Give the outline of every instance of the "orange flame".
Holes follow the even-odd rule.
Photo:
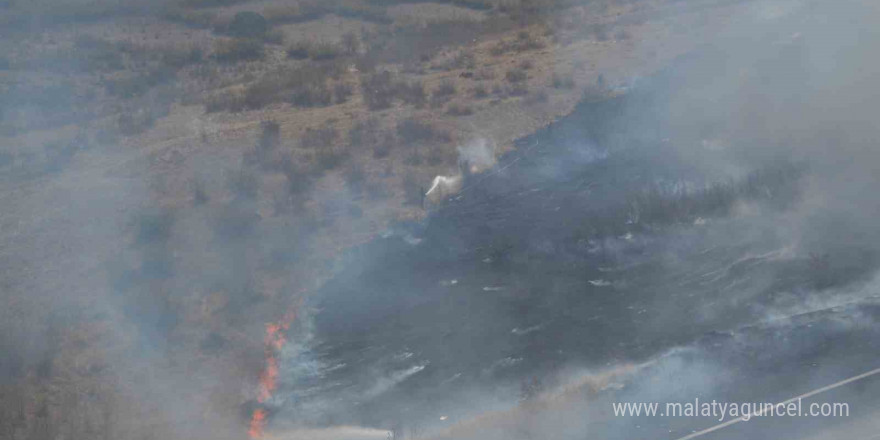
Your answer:
[[[254,411],[250,424],[250,427],[248,431],[250,438],[255,439],[261,438],[263,434],[263,428],[264,430],[266,419],[265,421],[266,415],[265,410],[261,409],[258,409]]]
[[[300,305],[301,301],[294,306],[293,310],[285,314],[283,318],[277,323],[270,323],[266,325],[266,332],[264,340],[266,361],[265,366],[260,376],[257,400],[261,404],[267,402],[272,396],[277,387],[277,381],[279,370],[276,354],[282,350],[287,341],[284,333],[289,329],[296,316],[296,311]],[[266,409],[258,408],[253,412],[248,433],[251,439],[262,439],[267,417]]]

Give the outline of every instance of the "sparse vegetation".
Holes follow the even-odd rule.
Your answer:
[[[374,110],[380,110],[388,108],[391,106],[396,95],[396,89],[395,89],[391,72],[384,71],[374,74],[365,76],[361,78],[361,88],[364,100],[369,109]]]
[[[455,95],[457,91],[454,81],[445,78],[432,92],[431,97],[431,104],[433,107],[437,107],[441,106]]]
[[[264,58],[264,47],[261,41],[253,39],[239,39],[222,39],[217,41],[214,46],[214,58],[218,61],[226,63],[231,63],[245,61],[255,61]]]
[[[410,205],[421,206],[424,201],[424,195],[427,190],[427,188],[422,185],[420,185],[415,177],[411,175],[407,175],[403,180],[404,196],[404,205]]]
[[[343,52],[341,47],[340,47],[335,44],[327,42],[319,42],[311,45],[308,49],[309,58],[316,61],[320,61],[331,60],[341,56]]]
[[[313,183],[312,176],[300,165],[294,163],[290,156],[287,156],[283,159],[281,168],[287,180],[287,189],[292,196],[298,197],[306,193],[311,187]]]
[[[251,200],[257,197],[260,185],[260,177],[254,170],[248,167],[242,167],[227,174],[227,183],[230,190],[237,198],[247,199]]]
[[[524,82],[528,79],[528,75],[526,71],[521,68],[513,69],[507,71],[505,75],[505,79],[509,82],[515,84]]]
[[[287,50],[287,53],[290,58],[302,60],[309,57],[310,46],[307,42],[303,41],[299,41],[290,46]]]
[[[316,164],[319,170],[324,171],[328,171],[336,168],[342,164],[348,156],[348,152],[337,146],[330,146],[330,147],[322,149],[316,153]]]
[[[524,100],[525,105],[531,105],[541,103],[546,103],[549,99],[549,95],[545,89],[541,89],[531,93],[527,94]]]
[[[287,71],[266,75],[261,79],[249,85],[242,94],[230,93],[212,96],[205,103],[207,112],[224,111],[239,111],[247,109],[258,109],[273,103],[282,102],[286,100],[296,107],[311,107],[326,106],[332,104],[332,93],[327,84],[327,79],[337,75],[336,66],[332,65],[309,65]]]
[[[474,113],[473,107],[469,105],[462,104],[458,103],[454,103],[449,105],[447,109],[447,114],[454,116],[465,116],[470,115]]]
[[[378,144],[380,140],[380,127],[378,119],[374,118],[370,118],[359,122],[350,130],[349,135],[350,144],[354,146],[359,146],[361,145],[370,146]]]
[[[516,39],[508,40],[502,40],[491,48],[489,52],[493,55],[498,56],[511,52],[522,52],[543,49],[547,45],[538,37],[534,37],[529,33],[524,31],[519,33]]]
[[[397,82],[396,87],[397,93],[404,103],[420,108],[424,105],[427,100],[427,95],[425,91],[423,83],[418,80],[413,81],[401,81]]]
[[[596,23],[588,27],[588,32],[597,40],[603,42],[609,40],[608,29],[608,25],[601,23]]]
[[[344,82],[338,82],[333,86],[335,102],[339,105],[348,101],[352,95],[354,91],[353,87],[349,84]]]
[[[342,37],[341,46],[343,51],[346,55],[351,56],[357,55],[360,50],[361,46],[360,41],[356,35],[352,32],[346,32]]]
[[[449,134],[437,129],[429,123],[413,118],[408,118],[399,122],[396,127],[397,135],[404,144],[413,144],[432,141],[449,142],[451,138]]]
[[[326,83],[321,81],[317,81],[303,84],[294,88],[291,95],[291,104],[298,107],[305,107],[326,106],[331,104],[332,100],[331,92]]]
[[[446,79],[441,82],[432,92],[432,97],[437,98],[447,98],[455,95],[456,89],[455,83],[451,80]]]
[[[225,31],[236,38],[259,39],[265,36],[269,29],[269,25],[267,21],[261,14],[250,11],[237,12],[225,30]]]
[[[487,88],[484,84],[480,83],[475,86],[472,90],[472,96],[476,99],[483,99],[489,97],[489,92]]]
[[[180,23],[195,28],[210,28],[216,20],[216,13],[210,11],[194,10],[177,6],[172,6],[165,9],[163,13],[163,18],[170,21]]]
[[[360,194],[363,190],[364,184],[366,181],[366,174],[362,166],[356,163],[348,165],[343,175],[347,187],[353,194]]]
[[[305,148],[320,148],[325,149],[334,146],[338,137],[338,130],[332,126],[326,126],[318,128],[307,128],[301,137],[300,140],[301,145]]]
[[[570,89],[574,88],[576,84],[572,75],[563,75],[556,73],[554,73],[551,80],[551,84],[553,88],[560,89]]]

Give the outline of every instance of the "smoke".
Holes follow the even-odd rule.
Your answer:
[[[486,139],[479,138],[457,148],[459,156],[459,163],[463,166],[467,166],[470,173],[480,173],[491,168],[496,162],[496,150],[495,145]]]
[[[687,400],[695,395],[749,401],[779,401],[871,368],[874,361],[859,348],[868,344],[877,317],[872,305],[880,248],[877,201],[870,188],[877,187],[878,130],[870,115],[877,114],[880,66],[871,54],[878,41],[876,4],[869,2],[784,1],[735,4],[726,20],[698,50],[634,88],[620,106],[595,107],[620,114],[597,120],[619,126],[606,135],[567,136],[582,133],[563,124],[537,140],[554,139],[559,155],[533,153],[522,161],[534,162],[533,172],[494,176],[474,190],[491,196],[462,194],[452,213],[433,222],[455,226],[455,234],[467,244],[452,249],[490,267],[483,286],[517,286],[499,302],[516,310],[513,329],[542,327],[524,336],[566,350],[579,349],[613,365],[624,360],[649,359],[648,366],[620,384],[573,403],[519,405],[500,414],[471,404],[475,419],[437,438],[624,438],[686,435],[701,423],[623,419],[611,421],[596,408],[609,409],[611,401]],[[662,209],[631,209],[612,229],[597,221],[617,208],[614,199],[644,184],[666,198],[663,210],[687,209],[686,196],[716,182],[743,182],[749,197],[734,197],[724,210],[691,213],[684,222],[661,226]],[[585,258],[563,244],[572,235],[581,239],[588,255],[600,255],[584,269],[589,279],[569,282],[577,286],[594,281],[586,293],[593,308],[580,308],[575,287],[563,287],[567,269]],[[786,191],[754,176],[789,164],[802,171]],[[552,377],[531,358],[552,355],[533,346],[512,356],[508,352],[488,364],[507,358],[523,359],[521,369]],[[797,427],[735,428],[733,439],[745,429],[761,438],[808,433],[807,424]],[[504,314],[487,313],[481,323],[487,329],[505,320]],[[474,283],[459,273],[447,273],[461,290]],[[461,149],[461,160],[474,163],[487,156]],[[613,339],[627,348],[599,350],[605,339]],[[609,323],[588,333],[577,328],[608,319]],[[561,344],[569,332],[583,338],[579,344]],[[646,169],[621,165],[648,157]],[[834,398],[860,400],[859,395],[843,390]],[[680,347],[666,352],[650,349],[651,344]],[[567,365],[598,363],[588,355]],[[587,197],[593,210],[576,211]],[[719,198],[717,190],[709,190],[706,199]],[[498,392],[489,388],[479,391],[497,397]],[[540,312],[557,306],[557,314]],[[489,208],[480,205],[501,199]],[[553,294],[568,289],[572,295]]]
[[[437,175],[425,195],[427,200],[435,204],[439,203],[458,193],[465,183],[465,176],[481,173],[492,168],[496,162],[496,154],[494,143],[490,145],[486,139],[479,138],[457,148],[459,155],[458,161],[459,173],[451,176]]]
[[[406,422],[425,438],[639,438],[683,435],[700,424],[609,417],[610,401],[688,400],[693,397],[777,401],[859,372],[875,364],[880,225],[878,129],[880,5],[869,0],[732,2],[723,22],[697,50],[608,103],[589,103],[510,155],[501,156],[490,139],[479,138],[458,147],[459,171],[435,179],[425,198],[451,206],[400,237],[392,234],[349,254],[326,285],[313,276],[332,265],[326,243],[312,243],[317,224],[344,229],[337,219],[358,196],[330,178],[316,182],[294,171],[262,180],[253,176],[237,145],[226,145],[213,119],[186,118],[179,130],[196,142],[218,143],[210,154],[186,155],[186,176],[171,165],[184,155],[80,136],[42,150],[42,132],[4,137],[18,154],[14,172],[3,176],[0,265],[11,275],[0,284],[4,300],[0,385],[24,380],[30,374],[61,382],[82,380],[83,390],[57,396],[49,386],[8,402],[13,408],[82,401],[80,426],[102,426],[109,438],[144,432],[171,438],[240,438],[247,434],[282,439],[386,439],[395,424]],[[28,113],[53,98],[72,115],[80,95],[57,92],[38,97],[16,88],[16,126],[39,127],[56,112]],[[287,316],[296,298],[322,285],[314,308]],[[791,164],[803,173],[775,184],[771,171]],[[776,438],[793,432],[774,426],[742,438]],[[842,391],[835,399],[869,403],[872,387],[865,393]],[[201,186],[192,195],[173,192],[195,178]],[[253,195],[262,190],[277,191],[273,207]],[[101,355],[85,359],[61,348],[72,346]],[[264,215],[284,211],[312,213],[297,217]],[[817,425],[803,424],[795,434],[804,434]]]

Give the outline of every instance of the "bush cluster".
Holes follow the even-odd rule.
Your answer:
[[[264,47],[261,41],[254,39],[247,39],[235,38],[233,39],[222,39],[217,41],[214,46],[214,52],[213,56],[217,61],[225,63],[233,63],[243,61],[253,61],[262,59],[264,56]]]

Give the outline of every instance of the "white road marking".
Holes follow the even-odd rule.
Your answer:
[[[880,373],[880,368],[878,368],[849,378],[817,389],[801,395],[793,397],[777,404],[773,406],[786,405],[799,399],[804,399],[824,392],[859,380]],[[688,435],[675,440],[690,440],[751,418],[755,416],[760,416],[763,412],[763,410],[734,419]]]

